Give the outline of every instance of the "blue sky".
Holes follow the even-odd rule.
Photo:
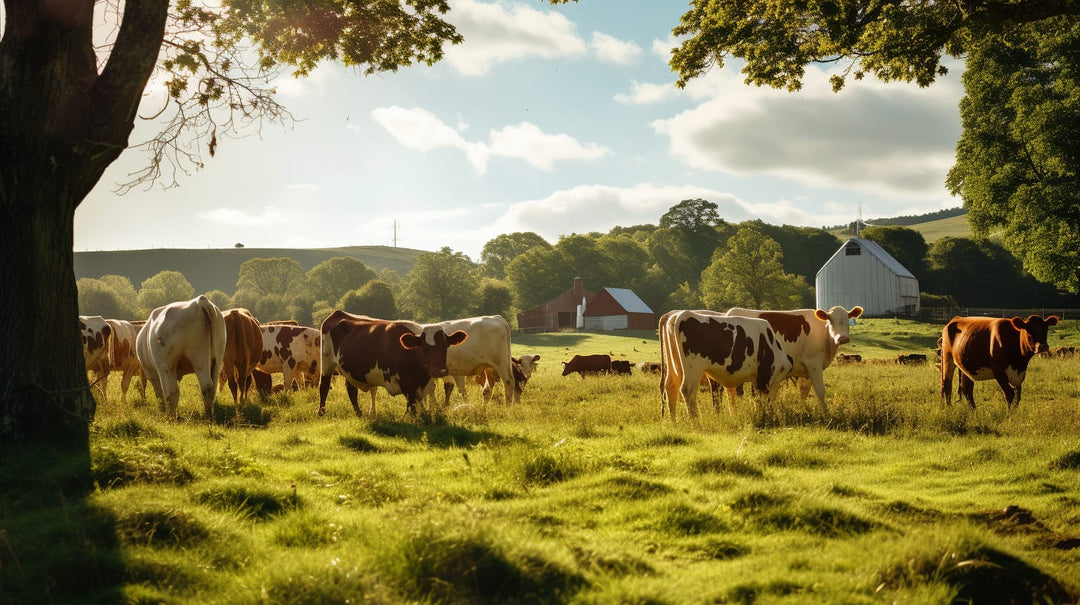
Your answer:
[[[678,91],[666,59],[675,42],[669,33],[687,7],[683,2],[648,0],[585,0],[556,8],[539,1],[453,0],[449,19],[467,39],[434,67],[419,66],[370,77],[337,65],[324,65],[305,80],[284,76],[278,83],[279,99],[298,120],[289,128],[268,124],[242,138],[223,138],[203,169],[177,178],[178,187],[152,186],[117,195],[116,184],[147,163],[147,155],[130,148],[109,170],[75,215],[76,251],[155,248],[298,247],[393,244],[395,222],[398,246],[428,250],[447,246],[478,261],[483,244],[502,232],[535,231],[554,244],[560,235],[610,230],[613,226],[652,223],[681,199],[702,198],[718,204],[721,216],[730,223],[759,218],[769,223],[820,227],[853,221],[860,203],[865,218],[924,213],[960,205],[943,186],[959,134],[960,65],[929,88],[864,80],[832,94],[826,73],[810,67],[800,93],[746,86],[735,61]],[[149,136],[152,123],[138,125],[132,143]],[[152,114],[152,94],[141,114]]]

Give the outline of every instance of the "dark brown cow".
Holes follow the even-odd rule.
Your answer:
[[[247,401],[249,391],[253,383],[251,373],[259,364],[262,351],[262,337],[258,321],[246,308],[227,309],[223,314],[226,327],[226,344],[222,367],[235,403],[238,404],[242,401]]]
[[[1022,385],[1030,359],[1037,353],[1048,348],[1047,341],[1048,329],[1059,322],[1058,316],[1043,317],[1031,314],[1026,320],[1016,317],[1009,319],[996,319],[977,317],[954,317],[942,330],[941,394],[947,404],[951,404],[951,391],[954,366],[960,370],[958,392],[974,409],[973,390],[975,381],[995,379],[1001,388],[1008,407],[1019,404]]]
[[[903,365],[915,364],[913,365],[925,364],[927,361],[927,354],[916,354],[900,354],[897,356],[896,363]]]
[[[1062,358],[1070,358],[1075,356],[1076,350],[1076,346],[1060,346],[1054,348],[1051,352],[1054,356]]]
[[[838,364],[853,364],[862,363],[862,358],[860,354],[848,354],[838,353],[836,360]]]
[[[632,373],[630,360],[611,360],[611,368],[612,372],[618,375],[631,375]]]
[[[407,401],[406,413],[416,414],[418,402],[434,388],[433,378],[447,376],[446,354],[448,348],[466,342],[468,334],[459,330],[447,335],[439,325],[423,325],[408,321],[389,321],[354,315],[337,309],[321,324],[321,373],[319,415],[323,415],[332,375],[336,370],[345,377],[347,393],[357,415],[362,415],[357,400],[358,388],[372,394],[370,413],[374,414],[374,389],[380,385],[392,395],[404,394]]]
[[[612,369],[612,362],[609,354],[596,354],[594,355],[574,355],[569,362],[562,362],[564,367],[561,375],[566,376],[572,373],[577,372],[583,379],[586,373],[610,373]]]

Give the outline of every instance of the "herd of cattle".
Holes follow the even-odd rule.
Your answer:
[[[212,418],[215,393],[227,382],[235,403],[248,399],[251,388],[270,390],[272,373],[282,373],[284,389],[319,385],[319,416],[323,415],[333,374],[341,374],[355,414],[360,415],[359,390],[370,394],[369,413],[374,414],[376,388],[406,397],[406,413],[416,414],[418,404],[428,396],[433,402],[436,382],[441,378],[447,405],[455,386],[466,404],[465,380],[472,376],[482,387],[482,403],[487,404],[495,384],[502,383],[507,403],[518,403],[540,355],[511,356],[510,327],[501,316],[474,317],[430,324],[376,319],[335,310],[317,329],[286,322],[261,323],[245,309],[219,310],[208,298],[202,296],[156,308],[144,323],[80,315],[85,364],[91,378],[106,393],[110,371],[122,372],[121,393],[125,397],[133,376],[142,375],[142,396],[148,381],[170,417],[176,417],[181,377],[194,373],[198,378],[207,418]],[[659,319],[660,361],[637,364],[640,371],[660,374],[661,417],[667,409],[674,420],[680,394],[691,417],[698,418],[697,396],[701,383],[712,386],[713,404],[718,407],[719,387],[727,390],[729,406],[746,382],[769,402],[780,383],[793,378],[804,401],[812,387],[823,411],[827,413],[823,372],[835,360],[857,363],[856,356],[838,356],[838,347],[849,342],[849,326],[864,310],[836,308],[780,311],[733,308],[726,312],[682,310],[668,312]],[[1058,323],[1059,317],[1031,315],[1027,319],[953,318],[943,329],[940,341],[941,396],[950,404],[954,369],[959,369],[959,394],[974,408],[973,382],[996,379],[1009,407],[1018,404],[1028,363],[1034,355],[1047,352],[1048,329]],[[595,373],[630,374],[631,362],[604,355],[577,355],[563,363],[563,375]],[[901,355],[898,363],[924,363],[925,355]]]

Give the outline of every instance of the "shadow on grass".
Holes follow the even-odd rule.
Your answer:
[[[116,521],[109,512],[93,505],[88,499],[91,491],[89,448],[59,447],[19,444],[3,444],[0,448],[0,542],[0,603],[123,603],[122,591],[125,572],[116,537]]]
[[[446,424],[420,425],[412,423],[381,419],[371,422],[371,430],[376,434],[387,437],[400,438],[412,442],[424,442],[433,447],[443,448],[460,447],[473,447],[482,443],[505,443],[511,439],[506,436],[495,432],[484,430],[475,430],[456,425]]]

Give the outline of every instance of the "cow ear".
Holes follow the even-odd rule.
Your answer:
[[[423,343],[423,336],[408,332],[399,336],[399,341],[402,347],[409,350],[422,347]]]
[[[464,331],[458,330],[448,336],[448,346],[458,345],[464,342],[468,339],[468,334]]]
[[[1045,318],[1045,322],[1047,326],[1053,326],[1058,324],[1060,318],[1052,315]]]
[[[864,310],[861,306],[854,306],[848,314],[848,318],[857,318],[861,316]]]
[[[1013,316],[1010,320],[1011,325],[1017,330],[1019,331],[1023,330],[1027,328],[1027,322],[1018,316]]]
[[[535,355],[533,359],[534,361],[534,363],[540,360],[540,355]]]
[[[817,309],[815,312],[815,317],[822,321],[829,321],[829,316],[827,312],[821,309]]]

